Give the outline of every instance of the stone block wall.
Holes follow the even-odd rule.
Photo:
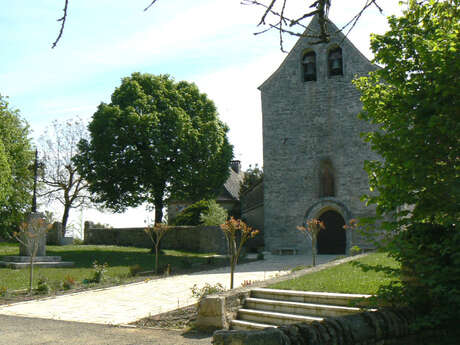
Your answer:
[[[310,324],[303,323],[281,326],[277,328],[269,328],[259,331],[218,331],[213,334],[213,345],[250,345],[262,344],[267,345],[292,345],[296,344],[313,345],[401,345],[418,344],[414,339],[410,326],[414,318],[413,312],[406,310],[384,310],[373,312],[366,312],[339,317],[327,318],[321,322],[314,322]]]
[[[290,247],[305,251],[310,245],[296,227],[304,223],[307,218],[318,218],[326,211],[330,210],[339,213],[346,223],[352,218],[373,215],[374,209],[365,207],[359,198],[364,194],[369,193],[368,177],[363,168],[365,160],[371,160],[379,158],[360,137],[360,133],[370,130],[372,126],[356,117],[362,108],[359,92],[351,82],[355,77],[365,75],[378,68],[371,63],[342,34],[332,35],[330,43],[312,45],[309,38],[300,38],[279,68],[260,88],[262,100],[264,155],[264,209],[265,223],[264,228],[267,250],[273,251],[280,247]],[[317,81],[303,81],[302,66],[302,59],[305,53],[312,50],[316,52]],[[334,195],[325,197],[321,195],[321,167],[323,162],[330,162],[334,177]],[[328,52],[338,45],[342,49],[343,63],[343,75],[328,76]],[[347,253],[351,244],[351,233],[347,231]],[[312,20],[313,31],[317,29],[317,22]],[[330,32],[335,32],[337,28],[330,26]]]
[[[263,201],[264,185],[262,180],[250,190],[241,197],[241,219],[253,228],[259,230],[260,232],[256,237],[248,240],[245,246],[249,251],[257,250],[264,247],[264,206]]]
[[[195,227],[189,226],[178,226],[171,229],[163,238],[160,245],[164,249],[173,249],[200,252],[214,252],[220,254],[227,254],[227,245],[225,237],[219,227],[211,227],[199,226]],[[131,246],[145,248],[151,248],[153,244],[142,228],[93,228],[90,222],[85,222],[84,241],[85,244]]]

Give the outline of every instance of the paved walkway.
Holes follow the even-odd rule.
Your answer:
[[[148,316],[162,313],[195,303],[196,299],[191,296],[191,288],[196,283],[200,288],[206,283],[213,285],[220,282],[224,287],[229,288],[229,267],[212,270],[186,275],[179,275],[161,279],[147,280],[143,282],[97,290],[88,291],[65,295],[39,300],[17,303],[0,307],[0,314],[7,315],[102,324],[110,324],[115,325],[126,324]],[[299,265],[311,265],[311,256],[296,255],[276,256],[268,255],[265,260],[236,266],[235,287],[239,286],[245,281],[258,281],[289,273],[291,269]],[[336,258],[332,255],[319,255],[318,259],[319,263],[324,263]]]

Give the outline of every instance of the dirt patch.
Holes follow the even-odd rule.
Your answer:
[[[197,306],[196,304],[189,306],[164,313],[151,316],[144,318],[130,324],[139,327],[146,327],[168,329],[186,329],[192,327],[192,323],[197,317]]]

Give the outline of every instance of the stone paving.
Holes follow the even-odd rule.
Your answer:
[[[185,275],[175,276],[97,290],[93,290],[43,299],[0,306],[0,314],[58,320],[117,325],[130,323],[147,316],[162,313],[197,302],[191,295],[191,288],[196,283],[200,288],[206,283],[213,285],[219,282],[228,289],[230,277],[228,267],[222,268]],[[235,287],[239,287],[244,281],[258,281],[289,273],[291,269],[299,265],[311,265],[311,256],[297,255],[287,255],[283,256],[267,255],[265,260],[257,261],[237,266],[235,276]],[[317,259],[320,264],[333,260],[337,256],[331,255],[320,255]]]

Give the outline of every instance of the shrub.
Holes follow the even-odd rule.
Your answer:
[[[97,260],[93,262],[93,267],[95,271],[92,280],[91,278],[91,282],[98,283],[102,282],[105,278],[105,274],[107,271],[108,265],[107,263],[101,264],[98,263]]]
[[[64,290],[68,290],[72,289],[75,285],[75,280],[72,276],[68,275],[66,275],[62,283],[62,286]]]
[[[138,264],[136,264],[131,266],[130,265],[129,270],[130,276],[134,277],[135,276],[139,274],[141,271],[142,273],[142,267]]]
[[[9,291],[7,287],[5,286],[0,286],[0,297],[7,297],[9,295]]]
[[[49,284],[48,280],[44,277],[40,277],[38,281],[36,292],[43,294],[48,294],[50,290]]]
[[[192,295],[192,296],[200,300],[209,295],[215,294],[216,293],[225,291],[225,289],[222,285],[222,284],[218,283],[214,285],[209,285],[211,284],[207,283],[201,288],[199,288],[196,283],[191,289]]]
[[[226,210],[218,204],[217,203],[217,202],[213,200],[209,202],[209,205],[207,210],[202,212],[200,216],[200,221],[201,221],[203,225],[210,226],[218,226],[221,224],[225,223],[228,217],[228,214]]]
[[[210,201],[206,200],[201,200],[189,206],[180,212],[175,218],[171,220],[171,225],[189,225],[193,226],[200,225],[202,222],[199,216],[204,212],[208,212],[210,203]]]
[[[356,246],[351,247],[350,251],[351,255],[356,255],[361,253],[362,251],[362,250],[359,246],[355,245]]]

